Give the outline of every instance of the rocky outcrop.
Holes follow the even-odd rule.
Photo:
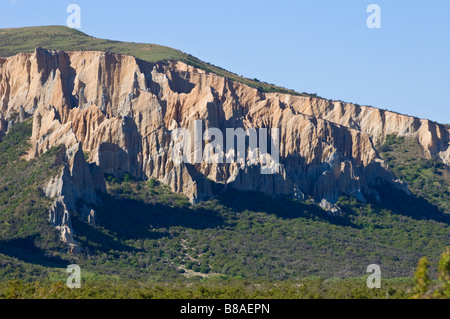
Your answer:
[[[63,149],[63,154],[60,155],[63,166],[59,175],[49,180],[44,190],[47,197],[54,199],[54,202],[49,211],[49,220],[60,232],[61,239],[68,244],[72,251],[76,253],[80,251],[77,243],[73,237],[71,222],[70,212],[77,212],[83,220],[94,226],[96,225],[96,211],[90,207],[100,205],[101,201],[96,194],[96,191],[106,191],[106,187],[103,175],[97,176],[101,171],[95,168],[95,165],[90,165],[86,162],[84,153],[79,142],[67,150]]]
[[[6,127],[5,119],[19,112],[19,120],[33,115],[32,149],[27,156],[33,158],[47,151],[53,146],[63,144],[66,150],[66,165],[60,176],[52,180],[46,190],[47,195],[63,201],[67,211],[78,209],[72,204],[81,199],[87,206],[81,208],[83,218],[95,225],[95,214],[89,206],[98,201],[95,192],[105,190],[104,173],[122,176],[125,172],[142,179],[155,178],[168,185],[175,191],[185,193],[193,203],[209,198],[218,184],[244,190],[260,191],[270,195],[287,194],[300,198],[312,197],[327,210],[340,214],[334,204],[340,194],[347,194],[364,201],[367,195],[379,197],[373,187],[383,181],[404,189],[404,184],[398,181],[378,155],[375,145],[383,141],[387,134],[416,137],[430,157],[440,158],[444,163],[450,164],[449,130],[433,122],[369,107],[317,98],[276,93],[264,93],[244,85],[179,62],[147,63],[133,57],[101,52],[67,52],[38,49],[32,54],[20,54],[13,57],[0,59],[0,132]],[[194,133],[194,120],[202,120],[203,132],[208,128],[217,128],[224,132],[229,128],[257,129],[262,128],[278,128],[280,138],[279,150],[280,158],[276,174],[262,175],[259,166],[250,161],[250,151],[246,155],[244,163],[204,163],[175,165],[172,156],[175,146],[171,136],[174,129],[183,127]],[[228,156],[225,150],[221,155]]]
[[[369,135],[374,144],[384,141],[385,137],[390,134],[417,138],[419,142],[423,147],[427,155],[431,158],[439,158],[448,165],[450,152],[449,144],[450,138],[449,130],[443,126],[429,120],[417,118],[379,109],[372,107],[355,105],[350,103],[344,103],[340,101],[332,101],[315,98],[311,98],[293,106],[301,113],[306,114],[348,127],[356,129]]]
[[[82,252],[77,242],[74,240],[72,230],[70,215],[63,199],[56,199],[52,205],[49,210],[49,220],[55,227],[60,233],[60,237],[63,242],[66,243],[72,253],[76,254]]]

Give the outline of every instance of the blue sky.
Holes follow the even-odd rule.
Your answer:
[[[80,0],[63,1],[1,0],[0,28],[46,25],[65,25],[68,14],[65,9],[72,3],[81,6],[81,31],[96,37],[117,40],[163,44],[187,52],[203,60],[249,78],[255,78],[302,92],[315,93],[323,97],[379,107],[444,123],[450,123],[450,0],[299,0],[295,1],[235,0],[104,1]],[[369,15],[366,11],[367,6],[373,3],[381,7],[381,29],[369,29],[365,23]]]

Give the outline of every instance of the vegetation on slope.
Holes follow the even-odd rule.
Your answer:
[[[257,193],[226,192],[213,200],[192,206],[180,195],[171,193],[166,186],[132,180],[126,176],[124,180],[109,179],[109,194],[103,194],[103,206],[97,208],[99,226],[94,229],[74,217],[73,225],[76,231],[76,238],[86,249],[86,255],[79,260],[91,271],[109,275],[126,276],[130,278],[152,278],[157,281],[197,276],[203,277],[220,276],[235,278],[278,280],[290,280],[312,276],[328,278],[344,278],[364,276],[367,265],[374,263],[382,266],[384,278],[412,277],[418,259],[425,255],[435,263],[445,246],[450,232],[449,219],[431,211],[434,207],[426,202],[386,187],[379,189],[384,202],[362,203],[347,197],[341,197],[338,204],[343,208],[344,217],[331,217],[311,202],[300,202],[287,198],[274,199]]]
[[[443,253],[439,263],[439,280],[431,280],[429,273],[429,263],[426,257],[421,258],[413,279],[383,279],[381,289],[368,289],[365,277],[340,280],[333,279],[311,278],[279,281],[267,280],[228,279],[222,276],[199,279],[198,277],[188,280],[180,280],[160,282],[148,281],[123,280],[113,277],[98,279],[84,275],[81,289],[69,289],[66,285],[62,276],[54,275],[52,280],[25,282],[21,280],[7,281],[0,281],[0,299],[88,299],[92,298],[137,299],[263,299],[369,299],[403,299],[407,298],[422,299],[450,299],[450,245]]]
[[[38,47],[55,50],[72,51],[102,51],[134,56],[139,59],[150,62],[154,62],[168,60],[177,60],[201,69],[250,86],[265,92],[274,92],[287,93],[295,95],[309,95],[305,93],[300,93],[263,82],[242,77],[218,67],[202,61],[193,56],[171,48],[154,44],[149,44],[124,42],[94,38],[80,31],[63,26],[45,26],[43,27],[33,27],[9,29],[0,29],[0,57],[6,57],[21,53],[31,53]]]
[[[375,202],[361,203],[352,198],[341,197],[338,204],[343,208],[343,217],[331,217],[310,201],[300,202],[287,198],[274,199],[260,194],[229,191],[210,201],[192,205],[182,195],[174,193],[154,180],[146,181],[134,180],[126,174],[122,180],[107,175],[108,194],[101,194],[103,205],[96,208],[98,215],[98,227],[92,227],[72,213],[72,221],[76,239],[84,249],[82,255],[72,256],[66,253],[53,227],[49,224],[47,211],[50,203],[39,190],[45,180],[56,174],[58,167],[55,163],[57,148],[30,163],[20,158],[29,147],[28,140],[31,134],[31,121],[14,126],[0,143],[0,264],[0,293],[4,297],[15,297],[18,291],[25,297],[124,297],[222,297],[230,296],[246,298],[261,297],[295,297],[310,298],[319,297],[380,298],[388,295],[400,298],[412,296],[412,280],[396,282],[387,278],[412,277],[420,257],[425,256],[436,266],[441,253],[448,244],[449,222],[447,215],[436,213],[440,210],[422,198],[416,198],[384,187],[380,188],[382,203]],[[67,276],[65,266],[74,262],[81,266],[85,288],[79,291],[69,291],[61,284]],[[390,283],[380,291],[368,291],[364,283],[367,265],[374,263],[381,266],[383,279]],[[430,278],[436,279],[437,268],[430,267]]]
[[[97,280],[83,280],[81,289],[67,289],[65,281],[45,282],[26,282],[20,281],[0,282],[0,298],[13,299],[81,299],[99,298],[118,299],[281,299],[382,299],[386,298],[395,299],[404,299],[413,296],[414,285],[411,279],[396,279],[386,280],[381,289],[367,289],[365,278],[361,278],[341,280],[326,280],[319,278],[314,278],[299,280],[286,280],[282,281],[231,279],[214,277],[193,280],[159,282],[128,280],[117,281]]]
[[[56,230],[48,223],[48,209],[52,202],[41,192],[42,183],[57,172],[58,166],[55,161],[59,149],[55,148],[36,160],[27,161],[20,157],[30,148],[28,140],[31,135],[32,121],[29,120],[23,123],[14,125],[11,130],[0,143],[0,277],[3,273],[11,271],[17,275],[22,266],[30,270],[30,266],[23,263],[19,265],[11,263],[11,257],[27,263],[51,267],[59,262],[59,258],[52,257],[53,253],[65,249],[64,245],[60,242]]]
[[[392,135],[388,135],[385,142],[380,149],[383,159],[385,159],[390,168],[399,178],[407,183],[411,192],[417,196],[433,204],[445,213],[450,214],[450,172],[447,166],[435,159],[427,159],[422,148],[416,139],[410,138],[399,137]]]

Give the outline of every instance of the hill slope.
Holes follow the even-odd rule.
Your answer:
[[[138,279],[162,281],[204,277],[235,278],[254,280],[295,280],[309,276],[334,277],[358,277],[366,275],[366,266],[375,262],[382,267],[383,278],[411,276],[420,256],[427,255],[434,265],[449,241],[449,130],[436,123],[377,109],[305,96],[264,92],[220,76],[199,71],[189,57],[178,51],[159,46],[122,43],[96,39],[63,27],[0,30],[2,56],[30,50],[0,61],[0,276],[5,279],[55,279],[69,262],[79,264],[87,275],[102,280]],[[171,131],[175,127],[188,127],[192,119],[199,119],[209,127],[229,128],[281,128],[281,168],[278,174],[263,176],[256,170],[229,165],[173,165]],[[138,56],[143,60],[124,55],[79,50],[120,51]],[[337,209],[326,212],[317,205],[323,200]],[[34,45],[75,51],[34,50]],[[58,240],[58,235],[73,249],[74,255]],[[215,73],[226,72],[216,67]],[[202,63],[201,68],[213,67]]]
[[[450,219],[424,200],[414,198],[390,188],[380,189],[383,202],[362,203],[344,195],[338,202],[343,211],[343,216],[330,216],[310,201],[301,202],[286,197],[275,199],[253,192],[227,191],[215,199],[192,206],[183,195],[172,193],[167,187],[153,180],[146,182],[125,175],[123,179],[107,176],[107,191],[101,195],[103,204],[95,207],[98,214],[97,225],[93,227],[84,222],[79,212],[71,213],[74,234],[83,251],[80,255],[67,254],[57,239],[56,232],[45,219],[49,201],[38,189],[47,176],[52,176],[59,165],[57,149],[29,162],[17,157],[26,149],[31,132],[30,123],[19,123],[0,143],[0,180],[4,186],[0,189],[0,275],[1,279],[54,280],[64,277],[64,267],[70,263],[78,263],[90,279],[115,281],[128,279],[164,281],[196,277],[246,278],[250,280],[294,280],[311,276],[330,278],[364,277],[367,265],[377,263],[383,268],[383,278],[408,277],[413,275],[418,259],[425,254],[435,265],[448,241]]]
[[[201,69],[250,86],[266,92],[281,92],[296,95],[309,95],[305,93],[300,93],[270,84],[252,80],[242,77],[218,67],[204,62],[191,55],[172,48],[154,44],[150,44],[116,41],[96,38],[88,35],[80,31],[63,26],[43,26],[41,27],[33,27],[6,29],[0,29],[0,57],[8,57],[20,53],[31,53],[38,47],[55,50],[72,51],[97,51],[110,52],[127,55],[131,55],[148,62],[155,62],[167,60],[177,60]]]

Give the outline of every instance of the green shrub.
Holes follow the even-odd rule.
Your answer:
[[[123,182],[128,183],[131,181],[132,181],[131,175],[127,173],[126,172],[123,178]]]
[[[193,261],[190,260],[185,263],[185,267],[188,269],[191,269],[197,264]]]
[[[156,185],[157,187],[157,182],[156,180],[152,178],[152,179],[149,180],[147,184],[147,185],[149,189],[153,189]]]

